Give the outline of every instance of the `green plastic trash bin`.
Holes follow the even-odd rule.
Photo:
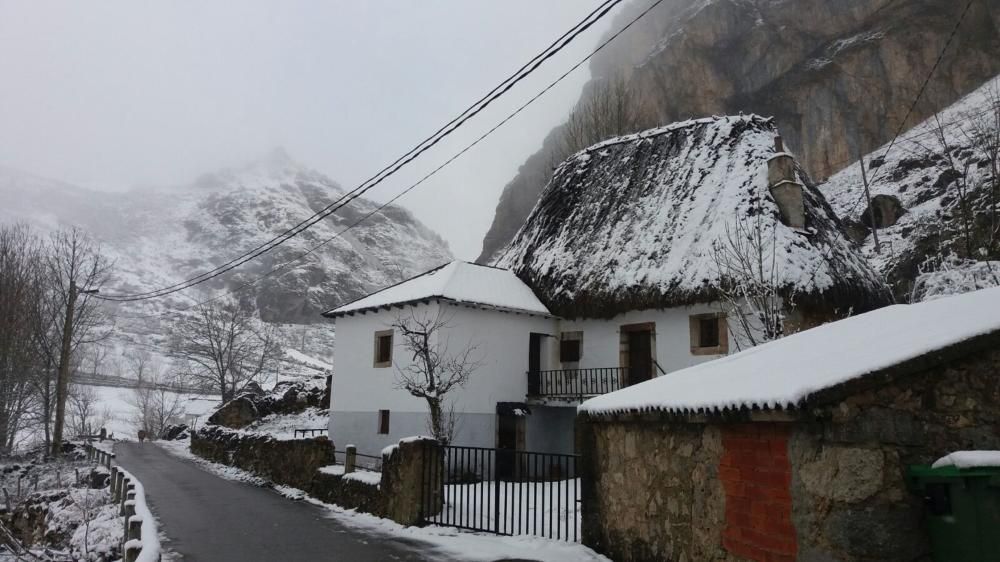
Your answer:
[[[910,466],[908,475],[911,488],[924,499],[925,511],[932,551],[932,557],[935,562],[1000,562],[1000,467],[985,467],[962,469],[951,466],[935,468],[924,465]]]

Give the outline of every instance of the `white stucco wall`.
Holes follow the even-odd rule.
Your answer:
[[[337,319],[331,406],[330,435],[339,450],[347,444],[356,444],[361,452],[374,453],[404,437],[426,433],[427,408],[425,401],[397,388],[397,368],[405,367],[411,359],[403,349],[400,335],[394,335],[393,367],[377,368],[373,366],[375,332],[390,328],[400,315],[435,315],[439,309],[449,318],[449,329],[442,333],[450,350],[459,351],[471,345],[478,346],[475,355],[482,362],[465,387],[457,389],[449,396],[457,412],[462,413],[454,444],[493,447],[496,439],[496,406],[498,402],[522,402],[526,400],[529,338],[532,332],[557,336],[562,332],[578,331],[583,333],[581,362],[571,367],[583,369],[620,366],[620,330],[623,325],[655,323],[655,357],[661,368],[668,373],[719,357],[715,355],[695,355],[691,353],[689,316],[696,314],[714,313],[720,310],[716,305],[705,305],[662,310],[633,311],[608,319],[561,320],[456,305],[443,302]],[[530,432],[560,432],[559,438],[554,440],[550,436],[526,435],[527,442],[537,447],[543,444],[560,449],[572,446],[572,425],[551,423],[528,423]],[[569,368],[558,361],[558,338],[542,338],[542,370]],[[390,431],[388,435],[378,435],[378,410],[390,410]],[[550,407],[571,409],[576,401],[551,401]],[[730,334],[729,351],[735,351],[735,343]],[[653,376],[663,376],[657,369]]]
[[[620,330],[623,325],[655,322],[655,358],[662,369],[668,373],[719,357],[718,355],[693,355],[691,349],[689,317],[696,314],[715,313],[721,309],[716,305],[696,305],[696,306],[659,310],[632,311],[607,319],[562,320],[559,326],[560,332],[583,331],[582,353],[579,365],[581,369],[620,366]],[[730,333],[729,350],[735,351],[735,343]],[[553,369],[561,368],[557,362]]]
[[[426,433],[427,402],[397,387],[397,368],[404,368],[411,361],[398,334],[394,335],[393,367],[377,368],[373,366],[375,332],[389,329],[400,315],[435,315],[440,310],[449,320],[449,328],[441,334],[452,353],[473,345],[477,348],[473,356],[482,361],[465,386],[454,390],[449,396],[457,412],[464,414],[454,443],[464,445],[493,446],[495,442],[495,415],[497,402],[524,402],[527,389],[528,348],[530,332],[556,334],[556,319],[459,306],[443,302],[339,318],[336,322],[334,373],[332,386],[330,434],[337,448],[353,443],[363,452],[377,451],[403,437]],[[390,409],[390,434],[378,435],[378,410]],[[545,338],[547,347],[554,349],[551,338]]]

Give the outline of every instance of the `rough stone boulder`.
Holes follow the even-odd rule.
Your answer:
[[[892,226],[896,224],[901,216],[908,213],[897,196],[880,194],[873,197],[870,204],[863,212],[860,217],[860,222],[868,228],[872,227],[872,218],[874,218],[874,228],[880,229]]]
[[[324,389],[309,386],[297,381],[280,382],[270,391],[266,393],[245,392],[222,406],[207,420],[209,424],[238,429],[245,427],[266,416],[273,414],[292,414],[299,413],[310,407],[323,408],[328,407],[328,399],[324,400],[325,394]]]
[[[261,417],[259,413],[252,395],[242,395],[224,404],[214,413],[208,419],[209,424],[222,426],[237,429],[249,425]]]
[[[177,424],[175,425],[170,425],[166,426],[160,436],[161,439],[166,440],[179,440],[186,439],[189,435],[189,427],[184,424]]]

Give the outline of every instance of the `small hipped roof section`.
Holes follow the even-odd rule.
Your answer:
[[[784,410],[799,409],[824,402],[823,397],[837,397],[849,384],[853,388],[877,380],[877,375],[900,376],[937,366],[969,353],[1000,346],[1000,291],[998,287],[917,304],[891,306],[807,330],[739,353],[668,374],[634,386],[588,400],[578,407],[579,412],[598,417],[621,414],[660,412],[675,414],[719,414],[744,410]]]
[[[485,308],[539,315],[550,316],[549,310],[542,304],[529,287],[509,270],[459,261],[454,261],[326,312],[322,315],[332,319],[397,306],[402,306],[432,300],[443,300]]]

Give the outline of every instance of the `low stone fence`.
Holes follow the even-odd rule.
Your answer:
[[[424,481],[425,468],[436,459],[440,463],[440,448],[435,440],[428,438],[408,438],[382,451],[382,472],[348,470],[344,465],[335,465],[334,444],[324,436],[308,439],[278,440],[266,435],[236,431],[218,426],[206,426],[194,433],[191,440],[191,451],[202,458],[246,470],[278,484],[299,488],[318,500],[393,520],[403,525],[415,525],[421,521],[421,491],[429,488]]]
[[[234,430],[219,426],[204,426],[191,435],[191,452],[211,461],[239,468],[263,477],[277,484],[308,490],[318,469],[334,463],[334,446],[326,436],[287,440],[279,440],[267,435]]]
[[[158,562],[161,557],[161,549],[156,521],[148,507],[143,486],[135,476],[113,463],[110,467],[111,474],[110,483],[112,502],[119,504],[119,513],[123,518],[122,548],[125,562]],[[86,450],[90,459],[113,459],[114,455],[88,444]]]
[[[110,470],[115,457],[114,453],[110,449],[90,443],[88,443],[85,448],[88,461],[95,462],[106,467]]]

